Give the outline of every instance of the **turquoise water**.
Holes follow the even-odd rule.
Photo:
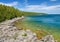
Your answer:
[[[44,25],[50,26],[51,28],[51,26],[56,28],[59,29],[60,29],[60,15],[58,14],[53,15],[55,14],[50,14],[48,15],[42,15],[32,16],[28,16],[26,17],[26,21],[34,23],[41,25],[43,24]]]
[[[26,25],[27,23],[27,27],[33,28],[34,26],[34,29],[39,29],[44,30],[50,33],[51,34],[60,42],[60,14],[49,14],[45,15],[39,15],[29,16],[25,16],[25,17],[24,21]]]
[[[25,22],[26,22],[30,23],[27,25],[31,25],[30,24],[34,26],[35,27],[42,29],[44,29],[50,32],[55,32],[60,33],[60,14],[49,14],[45,15],[40,15],[28,16],[25,17]]]

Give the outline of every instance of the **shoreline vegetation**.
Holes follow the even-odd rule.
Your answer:
[[[15,32],[16,30],[15,29],[17,28],[17,29],[20,29],[17,31],[22,30],[22,29],[25,30],[25,31],[22,32],[25,32],[28,29],[36,33],[37,35],[34,36],[38,37],[38,39],[44,39],[41,41],[41,40],[38,40],[37,42],[50,42],[51,41],[51,42],[57,42],[54,39],[52,35],[48,35],[46,36],[46,34],[44,34],[45,31],[42,30],[37,30],[38,31],[31,29],[25,27],[22,23],[19,24],[19,22],[17,20],[21,20],[22,21],[21,19],[21,16],[22,16],[22,18],[24,18],[24,16],[28,16],[28,15],[44,15],[45,13],[37,13],[37,12],[24,12],[24,11],[21,11],[13,7],[10,7],[10,6],[0,5],[0,24],[1,24],[0,27],[2,28],[2,31],[4,31],[3,34],[0,34],[3,35],[3,36],[2,36],[3,38],[0,38],[5,40],[5,39],[8,39],[9,37],[12,37],[8,35],[8,36],[6,34],[4,34],[5,32],[4,30],[8,29],[7,31],[9,31],[10,28],[12,28],[13,30],[10,30]],[[16,40],[17,34],[15,36],[13,36],[13,38],[15,38]],[[26,32],[25,34],[23,34],[23,36],[27,36]],[[13,23],[15,24],[16,27],[15,27],[15,29],[14,29],[14,27],[13,27],[14,26]],[[37,38],[36,39],[33,38],[34,39],[33,42],[35,42],[35,41]],[[12,39],[11,39],[11,42],[13,42],[14,40],[12,41]],[[48,38],[50,39],[47,41]],[[10,25],[13,25],[12,27]],[[8,38],[5,38],[7,36]],[[33,33],[31,35],[33,35]],[[11,36],[12,34],[10,34]],[[6,36],[4,36],[4,35],[6,35]],[[29,38],[31,38],[28,36]],[[28,40],[28,38],[26,40]],[[42,34],[42,35],[39,35]],[[2,40],[1,41],[3,42]],[[6,41],[3,41],[6,42]],[[24,42],[24,41],[21,41]],[[2,25],[2,27],[1,26]],[[6,32],[8,34],[8,33]],[[45,40],[45,39],[47,39]],[[9,41],[7,40],[7,41]],[[27,41],[27,42],[29,42]],[[16,21],[16,22],[15,21]],[[10,26],[10,27],[9,26]],[[14,30],[15,30],[15,31]],[[10,33],[10,32],[9,32]],[[12,32],[13,33],[13,32]],[[3,35],[4,34],[4,35]],[[44,37],[43,36],[44,36]],[[46,36],[46,37],[45,36]],[[23,38],[23,37],[22,37]],[[25,37],[24,37],[25,38]],[[43,37],[43,38],[42,38]],[[5,39],[4,39],[5,38]],[[20,38],[19,39],[20,39]],[[16,42],[17,42],[17,41]],[[26,42],[26,41],[25,42]],[[32,41],[31,42],[32,42]]]
[[[0,22],[11,19],[17,17],[25,16],[30,15],[36,15],[39,14],[37,15],[41,14],[45,14],[43,13],[31,12],[27,12],[21,11],[13,7],[2,5],[0,3]]]

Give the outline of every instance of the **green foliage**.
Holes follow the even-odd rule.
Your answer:
[[[1,22],[5,20],[12,19],[13,18],[22,16],[21,11],[20,11],[17,9],[16,9],[13,7],[2,5],[0,5],[0,22]]]
[[[25,16],[28,15],[32,15],[41,14],[45,14],[43,13],[31,12],[27,12],[21,11],[13,7],[2,5],[0,3],[0,22],[5,21],[3,20],[13,19],[11,18],[19,17],[23,15]]]
[[[25,33],[21,36],[27,36],[27,34]]]
[[[33,12],[24,12],[24,11],[21,13],[25,16],[36,15],[44,15],[45,13]]]

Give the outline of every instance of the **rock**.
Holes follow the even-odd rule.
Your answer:
[[[18,31],[17,27],[13,26],[13,24],[12,23],[22,18],[19,17],[17,18],[15,18],[11,20],[7,20],[7,21],[1,23],[0,26],[0,42],[55,42],[54,37],[51,35],[47,35],[41,39],[39,41],[38,38],[36,37],[36,33],[35,33],[28,29],[26,30],[21,30],[23,29],[19,30]],[[22,17],[23,19],[23,16]]]

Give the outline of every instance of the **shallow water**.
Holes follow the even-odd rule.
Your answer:
[[[26,16],[24,20],[25,24],[29,25],[26,27],[30,27],[30,28],[34,27],[34,29],[38,29],[47,30],[45,31],[52,33],[50,34],[54,35],[55,38],[59,40],[60,40],[60,14],[50,14],[46,15],[40,15],[30,16]],[[58,36],[57,37],[57,35],[58,35]]]
[[[40,24],[41,26],[41,24],[49,26],[56,27],[57,29],[60,28],[60,15],[58,14],[53,15],[55,14],[50,14],[48,15],[43,15],[31,16],[26,16],[26,21],[28,22],[32,22],[38,24]]]

